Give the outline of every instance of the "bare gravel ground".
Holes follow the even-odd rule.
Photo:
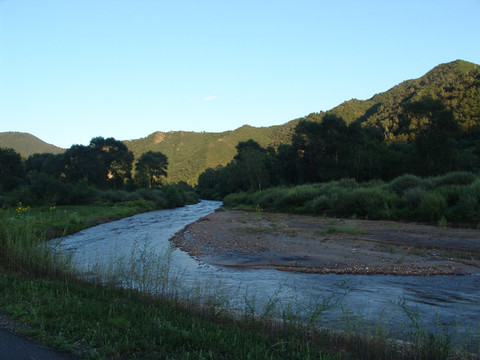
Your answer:
[[[220,266],[259,268],[269,267],[281,270],[313,273],[422,275],[459,274],[480,273],[480,230],[450,228],[408,223],[385,221],[351,220],[271,213],[257,213],[241,211],[219,211],[197,221],[176,234],[172,239],[176,246],[181,248],[199,261]]]

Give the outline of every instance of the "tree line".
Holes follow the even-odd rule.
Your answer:
[[[253,192],[280,185],[289,186],[351,178],[359,182],[365,182],[376,179],[387,181],[407,173],[425,177],[439,175],[452,171],[460,170],[478,172],[480,163],[480,129],[473,129],[467,132],[461,130],[452,112],[441,101],[425,98],[419,101],[404,104],[400,112],[399,121],[391,127],[364,125],[360,120],[348,124],[339,116],[332,114],[311,114],[298,122],[291,139],[291,144],[280,145],[277,149],[272,147],[264,148],[252,140],[241,142],[236,147],[237,153],[232,161],[226,165],[208,169],[199,176],[197,190],[202,198],[220,199],[231,193],[247,191]]]
[[[96,137],[91,139],[89,145],[73,145],[62,154],[34,154],[23,160],[20,155],[12,149],[0,149],[0,200],[11,204],[17,201],[22,201],[34,204],[79,204],[88,203],[98,198],[94,193],[100,191],[106,192],[115,190],[130,192],[140,189],[158,190],[162,189],[177,192],[172,197],[181,197],[180,192],[193,192],[192,188],[183,183],[175,187],[166,185],[168,165],[168,159],[163,153],[150,151],[141,155],[135,164],[135,172],[133,177],[134,156],[124,143],[113,138]],[[176,199],[173,203],[179,205],[183,202]]]

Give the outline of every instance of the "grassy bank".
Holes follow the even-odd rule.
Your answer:
[[[0,305],[5,313],[27,325],[23,328],[26,333],[42,340],[45,344],[86,358],[195,359],[335,359],[340,357],[324,353],[319,345],[308,341],[306,337],[298,337],[299,333],[287,327],[279,329],[268,328],[259,322],[250,320],[239,321],[217,314],[211,308],[201,312],[189,309],[185,303],[181,306],[177,303],[161,297],[153,298],[142,293],[84,283],[20,278],[12,276],[1,276],[0,281]]]
[[[259,208],[271,211],[323,215],[348,218],[353,217],[369,219],[405,220],[431,222],[442,225],[462,223],[461,224],[475,227],[480,225],[480,178],[475,174],[464,172],[456,172],[429,178],[422,178],[412,175],[404,175],[395,179],[388,183],[380,181],[374,181],[366,183],[358,183],[353,179],[347,179],[325,183],[303,185],[290,188],[286,187],[277,187],[253,193],[237,193],[228,195],[224,199],[225,206],[249,209]]]
[[[209,298],[208,291],[201,288],[196,290],[196,294],[186,299],[168,291],[169,296],[152,296],[148,289],[126,290],[115,287],[115,278],[109,283],[97,283],[79,278],[73,271],[68,256],[54,255],[48,247],[40,246],[48,237],[48,233],[66,233],[116,217],[127,216],[146,209],[133,207],[131,203],[117,206],[46,208],[31,209],[20,206],[14,209],[0,211],[0,312],[17,322],[10,325],[48,345],[82,358],[99,359],[286,359],[396,359],[445,359],[451,356],[453,349],[447,338],[437,337],[423,330],[415,332],[414,347],[393,346],[381,331],[366,338],[358,326],[346,333],[327,332],[299,322],[295,317],[295,310],[287,309],[280,313],[280,322],[272,318],[273,312],[268,303],[262,316],[254,317],[252,313],[241,314],[218,310],[221,302]],[[153,268],[157,267],[158,260],[149,259]],[[321,315],[321,307],[319,311],[313,310],[313,315]],[[168,282],[168,272],[164,270],[167,277],[160,281]],[[143,267],[140,275],[145,275]]]

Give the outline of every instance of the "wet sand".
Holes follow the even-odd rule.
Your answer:
[[[174,244],[201,262],[226,267],[261,268],[269,267],[279,270],[312,273],[360,274],[429,275],[462,275],[480,273],[480,230],[458,229],[388,221],[351,220],[271,213],[258,213],[241,211],[220,211],[207,216],[188,226],[171,238]]]

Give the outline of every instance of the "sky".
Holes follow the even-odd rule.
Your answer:
[[[405,80],[418,78],[439,64],[460,59],[480,64],[480,0],[338,0],[334,1],[278,0],[166,1],[154,0],[0,0],[0,132],[11,131],[27,132],[51,144],[66,148],[74,144],[87,144],[95,136],[112,137],[118,140],[139,139],[157,131],[221,132],[247,125],[259,127],[279,125],[314,112],[326,111],[352,98],[363,100],[385,91]]]

